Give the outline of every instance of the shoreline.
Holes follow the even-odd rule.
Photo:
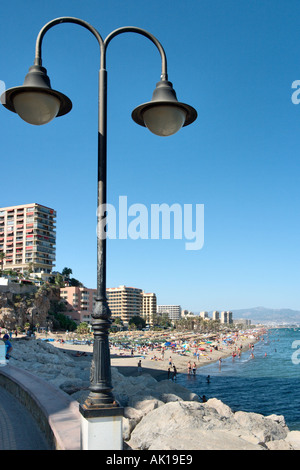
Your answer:
[[[187,345],[186,351],[182,352],[183,349],[172,349],[166,346],[163,353],[159,345],[152,349],[148,347],[141,347],[137,342],[138,340],[142,345],[146,335],[142,332],[126,332],[126,337],[127,343],[125,347],[123,343],[116,344],[121,335],[119,334],[110,335],[110,341],[111,345],[110,349],[111,367],[116,367],[121,374],[125,376],[136,376],[147,373],[159,381],[173,377],[173,363],[179,374],[188,374],[188,362],[196,364],[196,373],[200,368],[231,356],[239,351],[243,354],[251,349],[248,347],[260,341],[266,332],[266,328],[260,328],[251,330],[236,332],[230,336],[231,339],[230,344],[224,341],[222,335],[215,334],[217,347],[219,349],[215,349],[212,344],[203,344],[207,336],[190,332],[185,333],[177,333],[178,337],[174,337],[174,332],[168,334],[172,338],[165,338],[165,342],[173,341],[179,348],[184,340]],[[81,344],[71,344],[66,341],[66,335],[56,334],[50,334],[48,338],[53,346],[61,349],[79,360],[82,354],[92,357],[93,349],[93,345]],[[159,335],[148,333],[148,342],[152,337],[154,345]],[[36,339],[45,339],[43,335],[38,335]],[[138,370],[138,363],[141,359],[141,370]],[[171,370],[168,378],[168,371],[169,366]],[[199,349],[199,345],[202,346],[200,353]],[[171,360],[172,366],[168,365]]]

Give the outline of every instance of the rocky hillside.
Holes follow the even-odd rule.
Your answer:
[[[46,319],[51,306],[51,302],[55,301],[59,301],[59,289],[43,286],[30,292],[20,293],[14,293],[13,289],[6,288],[8,290],[0,292],[0,327],[10,330],[15,330],[18,326],[23,330],[26,323],[43,326],[46,326]]]

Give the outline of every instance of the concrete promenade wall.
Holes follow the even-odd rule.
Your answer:
[[[30,411],[53,450],[81,450],[80,421],[79,403],[71,399],[69,396],[45,381],[27,371],[19,369],[9,364],[0,368],[0,385],[13,395]]]

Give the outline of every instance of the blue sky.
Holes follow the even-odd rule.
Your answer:
[[[137,26],[147,30],[159,39],[167,53],[169,80],[173,83],[178,99],[195,107],[198,113],[198,120],[172,137],[160,138],[134,123],[130,112],[138,105],[149,100],[160,76],[160,57],[152,42],[136,34],[125,34],[114,39],[109,46],[107,58],[108,82],[108,202],[117,205],[119,196],[127,196],[128,204],[141,203],[150,209],[151,204],[204,204],[204,247],[197,251],[185,251],[185,240],[109,240],[107,254],[107,287],[114,287],[123,284],[156,293],[159,304],[176,304],[193,311],[234,309],[258,306],[300,309],[299,284],[299,242],[300,238],[299,207],[300,106],[292,103],[292,83],[300,78],[300,2],[293,0],[187,0],[150,0],[28,1],[1,1],[0,54],[0,78],[8,88],[22,84],[29,67],[33,64],[36,35],[45,23],[61,15],[78,17],[92,24],[104,38],[113,30],[122,26]],[[70,266],[75,277],[92,289],[96,285],[97,84],[100,58],[96,39],[86,30],[76,25],[62,24],[49,31],[43,40],[43,65],[47,68],[53,88],[66,94],[73,102],[73,111],[42,127],[31,126],[1,106],[0,112],[1,134],[0,206],[35,202],[57,209],[57,271]]]

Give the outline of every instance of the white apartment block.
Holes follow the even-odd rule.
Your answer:
[[[119,317],[126,326],[128,324],[130,319],[134,316],[140,316],[145,319],[146,323],[152,325],[153,323],[153,316],[156,312],[156,295],[153,293],[146,293],[141,289],[132,287],[128,287],[123,285],[115,288],[107,288],[106,290],[108,302],[113,318]]]
[[[168,318],[173,321],[178,320],[181,318],[181,306],[179,305],[158,305],[157,308],[157,313],[161,313],[161,314],[165,313],[168,314]]]
[[[213,311],[212,318],[214,320],[218,320],[220,319],[219,312],[217,311]]]
[[[157,299],[155,293],[144,293],[143,291],[142,296],[142,311],[141,315],[144,319],[148,325],[153,325],[153,317],[156,313],[157,307]]]
[[[231,311],[222,311],[221,314],[221,323],[226,324],[232,324],[233,322],[233,316]]]

